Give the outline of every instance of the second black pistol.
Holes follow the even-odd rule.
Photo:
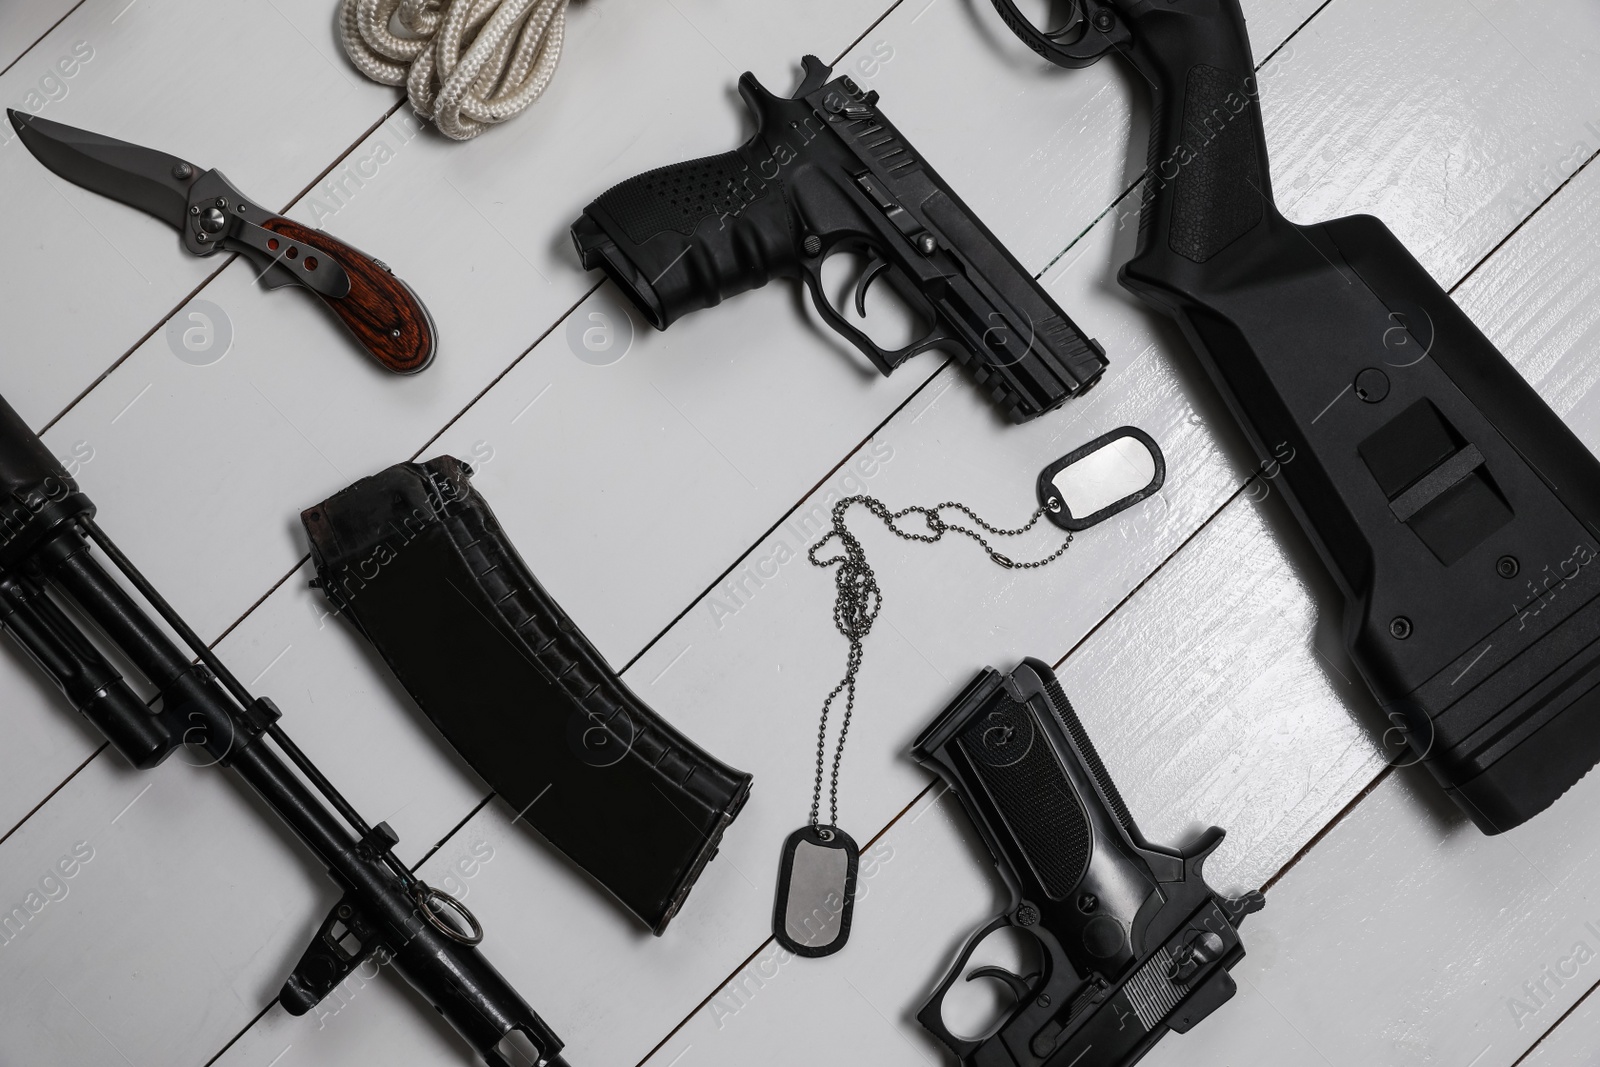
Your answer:
[[[1006,676],[991,668],[981,672],[915,743],[911,754],[946,780],[976,827],[1011,892],[1008,908],[970,938],[917,1017],[969,1067],[1132,1067],[1169,1031],[1186,1032],[1235,994],[1230,970],[1245,954],[1237,929],[1244,915],[1263,906],[1260,893],[1233,900],[1216,893],[1201,875],[1203,862],[1224,838],[1215,826],[1179,850],[1146,842],[1049,666],[1031,657]],[[943,1001],[980,942],[1006,925],[1028,934],[1039,948],[1039,968],[1023,977],[993,966],[977,968],[966,977],[998,979],[1009,988],[1016,1002],[987,1035],[968,1039],[952,1033],[943,1020]]]

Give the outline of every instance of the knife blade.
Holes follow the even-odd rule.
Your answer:
[[[239,253],[258,266],[258,276],[270,289],[293,283],[310,290],[330,308],[370,356],[389,371],[406,374],[422,371],[434,358],[438,341],[433,320],[415,292],[382,262],[322,232],[311,229],[262,207],[242,193],[217,170],[205,170],[176,156],[10,109],[6,112],[22,143],[48,170],[77,185],[150,214],[178,229],[187,252],[203,257],[219,250]]]

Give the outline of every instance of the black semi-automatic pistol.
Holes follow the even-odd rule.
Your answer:
[[[738,86],[756,121],[756,133],[736,151],[663,167],[626,180],[595,199],[571,228],[584,268],[603,268],[653,326],[663,330],[679,317],[780,277],[803,278],[824,321],[853,343],[885,376],[912,355],[940,346],[954,352],[1013,421],[1023,422],[1051,410],[1091,386],[1107,367],[1103,347],[1085,335],[878,110],[876,92],[864,92],[848,76],[828,81],[831,68],[813,56],[805,56],[805,79],[793,98],[776,97],[745,72]],[[865,318],[867,290],[880,273],[929,328],[920,339],[897,350],[885,350],[832,306],[823,289],[822,264],[835,254],[857,254],[868,262],[855,288],[856,312]]]
[[[1138,828],[1049,666],[1029,657],[1009,675],[985,668],[913,745],[912,756],[941,775],[966,808],[1011,892],[1010,907],[972,936],[917,1017],[969,1067],[1130,1067],[1168,1031],[1186,1032],[1235,994],[1236,986],[1228,972],[1245,954],[1236,928],[1245,915],[1263,906],[1260,893],[1225,899],[1204,882],[1201,866],[1225,835],[1213,826],[1181,851],[1150,844]],[[943,1019],[944,999],[982,940],[1007,925],[1031,935],[1040,948],[1040,970],[1022,977],[997,967],[979,967],[966,977],[999,979],[1017,1000],[987,1036],[965,1039],[952,1033]]]

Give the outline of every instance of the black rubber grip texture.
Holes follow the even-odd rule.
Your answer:
[[[744,206],[766,194],[768,184],[748,168],[736,150],[650,170],[615,185],[597,198],[595,203],[624,229],[630,240],[641,245],[660,233],[670,231],[689,237],[708,215],[736,215]]]
[[[1187,81],[1182,152],[1170,164],[1162,160],[1161,167],[1177,165],[1169,241],[1172,251],[1196,263],[1204,263],[1260,223],[1265,213],[1264,191],[1247,88],[1241,80],[1216,67],[1199,63],[1191,69]]]
[[[1081,803],[1048,741],[1041,735],[1028,708],[1002,695],[990,712],[978,718],[961,734],[960,743],[1001,815],[1016,844],[1050,900],[1059,901],[1070,895],[1085,875],[1091,852],[1091,829]]]
[[[1093,778],[1100,788],[1120,824],[1131,836],[1137,833],[1131,814],[1057,679],[1052,676],[1045,689],[1054,711],[1083,756]]]

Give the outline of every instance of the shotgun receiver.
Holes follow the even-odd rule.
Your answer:
[[[1175,319],[1339,586],[1345,602],[1344,636],[1351,657],[1403,739],[1480,829],[1492,834],[1514,827],[1549,806],[1600,758],[1600,568],[1593,567],[1600,535],[1600,464],[1380,220],[1364,215],[1304,227],[1285,220],[1273,203],[1255,70],[1239,0],[1074,0],[1063,24],[1042,29],[1023,17],[1012,0],[992,0],[1009,27],[1042,56],[1063,67],[1082,67],[1116,50],[1149,82],[1155,104],[1137,252],[1121,270],[1120,283]]]
[[[878,93],[862,91],[848,76],[828,81],[831,68],[813,56],[805,56],[805,79],[793,98],[777,97],[746,72],[738,87],[755,120],[756,132],[736,151],[663,167],[626,180],[596,198],[571,229],[584,268],[602,268],[653,325],[663,330],[680,316],[765,284],[773,277],[802,278],[822,319],[856,346],[885,376],[915,353],[939,346],[952,350],[1013,422],[1030,420],[1089,388],[1107,366],[1103,348],[1082,332],[877,108]],[[865,318],[865,295],[880,274],[929,328],[920,339],[896,351],[884,350],[831,304],[823,289],[822,265],[833,255],[857,254],[869,261],[855,288],[855,310]]]
[[[71,702],[136,769],[152,769],[183,743],[199,748],[250,786],[314,854],[344,891],[278,995],[289,1015],[304,1015],[369,958],[393,963],[397,972],[493,1067],[565,1067],[561,1041],[477,949],[483,929],[458,900],[421,882],[394,854],[397,837],[385,822],[369,826],[278,726],[279,711],[269,699],[253,697],[100,530],[92,503],[12,408],[0,397],[0,628],[9,633]],[[75,606],[160,692],[159,708],[148,708],[64,607]],[[96,546],[188,648],[180,649],[161,626],[99,562],[91,548]]]
[[[946,780],[975,825],[1011,892],[1008,908],[969,939],[917,1018],[969,1067],[1130,1067],[1169,1031],[1186,1032],[1235,994],[1236,986],[1228,972],[1245,954],[1236,929],[1245,915],[1263,906],[1260,893],[1230,900],[1214,892],[1203,879],[1202,864],[1225,836],[1214,826],[1179,851],[1145,841],[1049,666],[1031,657],[1005,676],[993,669],[984,669],[914,744],[912,755]],[[1031,936],[1040,949],[1040,967],[1027,977],[983,966],[966,977],[995,979],[1009,987],[1016,1003],[986,1036],[965,1039],[950,1032],[942,1017],[942,1002],[980,942],[1007,925]]]

